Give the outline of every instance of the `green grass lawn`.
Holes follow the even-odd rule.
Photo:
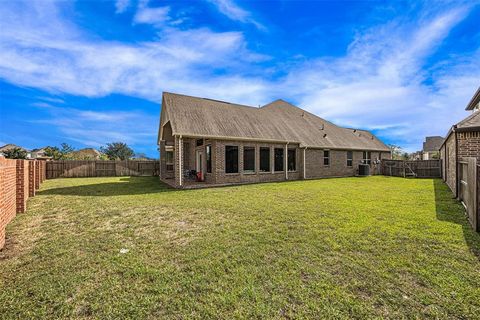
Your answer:
[[[46,181],[36,197],[29,200],[27,213],[19,215],[7,228],[7,246],[0,254],[0,319],[55,318],[173,318],[177,319],[238,318],[392,318],[480,319],[480,235],[472,232],[466,221],[462,207],[440,180],[390,178],[382,177],[330,179],[182,191],[168,189],[155,178],[107,178],[60,179]]]

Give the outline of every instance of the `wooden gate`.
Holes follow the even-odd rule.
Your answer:
[[[147,161],[143,162],[138,162],[137,165],[137,171],[140,176],[148,176],[152,175],[152,172],[155,172],[155,163],[154,163],[150,161]]]
[[[95,161],[95,176],[100,177],[116,176],[116,165],[115,161]]]
[[[388,176],[406,177],[429,178],[441,178],[441,160],[417,160],[413,161],[397,160],[382,160],[381,165],[382,170],[382,174]]]
[[[469,221],[475,231],[478,231],[480,227],[479,222],[479,198],[478,200],[479,192],[479,176],[476,158],[469,158],[465,161],[458,161],[458,197],[465,207],[466,213]]]

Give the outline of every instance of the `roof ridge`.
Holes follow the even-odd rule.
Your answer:
[[[468,106],[464,109],[467,110],[473,110],[475,106],[474,103],[477,102],[477,104],[480,100],[480,86],[479,86],[471,99],[467,105]]]
[[[478,116],[480,116],[480,112],[475,112],[471,114],[462,120],[457,123],[456,126],[461,125],[470,120]]]
[[[259,109],[258,107],[247,105],[236,103],[220,100],[206,97],[202,97],[189,95],[170,92],[168,92],[164,91],[163,94],[181,96],[191,98],[206,100],[216,102],[222,103],[235,106],[248,107],[248,108]]]

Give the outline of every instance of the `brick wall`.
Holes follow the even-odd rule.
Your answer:
[[[29,196],[29,160],[16,160],[16,212],[21,213],[25,212],[27,200]]]
[[[35,176],[34,180],[35,190],[38,190],[40,186],[40,175],[41,177],[40,168],[40,161],[36,161],[35,159]]]
[[[35,196],[36,191],[35,186],[35,171],[36,166],[35,165],[35,161],[28,161],[29,173],[29,196],[31,197]]]
[[[457,168],[456,157],[455,135],[454,133],[450,135],[442,148],[443,159],[444,163],[444,179],[446,183],[449,187],[455,194],[456,190],[456,166]]]
[[[470,157],[477,158],[477,161],[480,161],[480,132],[457,132],[458,146],[458,153],[459,159],[464,159]]]
[[[35,190],[46,177],[45,167],[46,169],[45,161],[27,160],[20,160],[6,159],[0,156],[0,250],[5,245],[5,229],[8,223],[15,217],[16,213],[25,212],[28,197],[35,195]]]
[[[16,213],[16,160],[6,159],[0,156],[0,248],[4,247],[5,239],[5,228],[8,223],[13,219]]]
[[[457,158],[456,153],[458,148],[458,160],[465,160],[466,158],[473,157],[480,161],[480,132],[457,132],[457,147],[455,144],[455,133],[452,133],[447,139],[440,151],[440,156],[442,160],[442,170],[443,168],[442,177],[443,179],[455,195],[457,180]]]
[[[181,155],[179,151],[180,142],[179,138],[175,137],[174,167],[175,179],[174,185],[178,187],[180,182],[179,173],[180,156],[182,162],[183,170],[196,170],[196,153],[200,150],[203,154],[203,164],[201,170],[204,174],[205,184],[227,184],[282,181],[289,180],[298,180],[304,178],[304,169],[306,178],[338,177],[353,176],[357,173],[359,164],[363,158],[363,151],[353,151],[353,162],[351,167],[347,167],[347,150],[330,150],[330,166],[323,166],[323,149],[304,149],[295,144],[285,144],[243,141],[215,140],[204,139],[202,146],[197,146],[197,139],[183,138]],[[285,163],[286,149],[296,149],[296,170],[287,172],[283,171],[274,171],[274,148],[279,148],[283,150]],[[225,146],[238,146],[238,173],[225,173],[225,150]],[[253,147],[255,151],[255,170],[251,172],[243,172],[243,153],[245,147]],[[270,172],[260,172],[260,148],[270,148]],[[212,146],[212,173],[206,173],[206,145]],[[373,160],[380,158],[380,152],[371,152],[372,163],[371,168],[372,174],[380,174],[380,166],[373,164]],[[381,159],[390,159],[390,152],[381,152]],[[304,152],[305,152],[306,168],[304,168]],[[164,161],[161,155],[160,163]],[[165,180],[165,174],[160,177]],[[183,178],[183,183],[188,182]]]

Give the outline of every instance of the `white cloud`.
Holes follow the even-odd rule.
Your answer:
[[[131,1],[129,0],[117,0],[115,3],[116,13],[119,14],[125,12],[131,4]]]
[[[436,50],[449,33],[468,13],[468,8],[458,8],[444,12],[416,23],[400,23],[396,21],[366,31],[358,36],[350,46],[346,56],[334,59],[317,59],[295,67],[289,74],[283,87],[295,93],[297,101],[311,111],[339,124],[376,130],[384,137],[399,141],[407,149],[411,151],[420,148],[422,139],[427,135],[444,135],[455,121],[467,116],[462,107],[469,99],[479,83],[480,61],[478,53],[467,61],[453,61],[441,71],[443,62],[430,68],[436,76],[428,84],[429,68],[425,69],[426,61]]]
[[[48,3],[40,2],[16,10],[15,4],[0,9],[2,24],[11,31],[0,34],[0,77],[19,85],[35,87],[54,92],[62,92],[78,95],[93,97],[114,93],[121,93],[141,97],[160,102],[162,90],[190,93],[201,92],[205,94],[218,95],[222,89],[232,98],[254,100],[251,94],[260,92],[261,81],[256,80],[249,82],[242,81],[241,77],[228,75],[212,77],[211,70],[242,69],[245,63],[264,59],[266,57],[247,51],[244,36],[238,32],[214,32],[206,28],[181,30],[173,28],[165,28],[159,31],[158,40],[133,44],[126,44],[110,41],[92,40],[80,30],[63,18],[58,9]]]
[[[170,7],[159,7],[153,8],[145,6],[139,6],[139,7],[134,17],[134,23],[141,24],[141,23],[146,24],[151,24],[157,26],[161,26],[169,19],[169,15]]]
[[[253,24],[257,29],[264,31],[266,30],[265,26],[258,22],[252,17],[251,13],[240,7],[234,1],[230,0],[206,0],[213,4],[218,10],[218,11],[226,16],[230,19],[236,21]]]
[[[57,6],[47,2],[35,3],[18,8],[22,3],[4,3],[0,10],[0,29],[9,31],[0,34],[0,77],[18,85],[38,88],[52,92],[94,97],[117,93],[139,97],[159,102],[163,91],[171,91],[253,105],[265,104],[276,98],[283,98],[341,125],[377,130],[381,136],[392,139],[412,151],[421,147],[421,142],[426,135],[444,135],[451,124],[468,115],[462,110],[480,83],[480,49],[471,54],[452,58],[427,67],[427,62],[455,26],[469,13],[469,8],[441,9],[410,22],[400,19],[359,32],[343,57],[309,59],[300,64],[285,63],[289,69],[273,65],[272,70],[287,75],[279,79],[266,79],[262,62],[268,58],[247,49],[247,41],[241,32],[215,32],[206,28],[182,29],[161,25],[168,17],[144,20],[157,25],[158,39],[132,44],[92,39],[62,15]],[[89,125],[72,124],[67,116],[54,114],[55,123],[64,133],[92,143],[100,143],[122,137],[127,141],[139,141],[149,130],[118,130],[114,127],[102,127],[103,122],[112,123],[125,121],[102,113],[77,110],[75,114]],[[249,12],[230,10],[231,16],[236,12],[237,19],[248,19]],[[120,117],[139,119],[132,115],[119,113]],[[144,2],[137,10],[149,9]],[[156,130],[157,122],[151,121],[150,125]],[[222,2],[226,9],[231,2]]]
[[[50,105],[45,105],[43,108],[47,115],[45,118],[32,121],[33,123],[50,125],[54,126],[63,133],[65,138],[78,142],[86,146],[97,147],[104,145],[108,142],[119,141],[125,142],[128,144],[145,144],[154,143],[157,131],[158,118],[141,111],[133,111],[125,112],[113,111],[109,112],[105,111],[100,112],[91,110],[86,110],[70,107]]]

